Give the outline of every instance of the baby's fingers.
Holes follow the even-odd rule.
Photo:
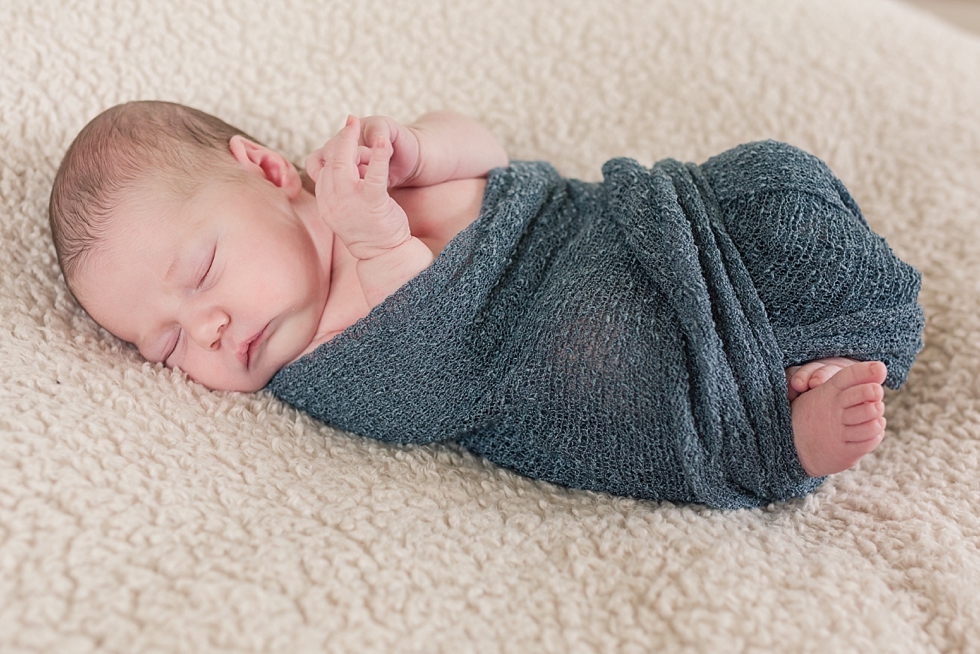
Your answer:
[[[359,176],[363,179],[370,161],[372,150],[366,146],[360,145],[358,147],[358,164],[357,164]]]
[[[339,171],[349,172],[352,166],[356,167],[360,162],[358,141],[359,125],[357,116],[349,115],[345,125],[324,147],[326,159],[334,170]]]
[[[356,129],[355,125],[356,117],[349,115],[345,126],[322,146],[307,157],[304,164],[307,174],[313,179],[317,178],[322,168],[330,161],[335,159],[339,154],[350,150],[349,140],[356,137]]]
[[[389,165],[392,153],[392,146],[389,140],[384,137],[378,137],[370,153],[370,157],[363,178],[366,185],[374,191],[379,189],[387,195]]]
[[[323,149],[321,148],[308,155],[304,163],[304,167],[307,174],[313,181],[317,180],[320,172],[324,165],[324,160]]]
[[[360,156],[357,140],[359,126],[356,116],[349,116],[345,127],[326,143],[323,148],[312,156],[319,154],[319,162],[307,160],[308,174],[317,181],[317,193],[349,192],[353,189],[360,178],[359,170]],[[314,178],[311,168],[318,174]]]
[[[360,143],[365,146],[372,147],[376,144],[379,138],[384,138],[390,141],[395,141],[395,130],[394,128],[397,124],[392,120],[384,116],[375,115],[365,118],[362,122]]]

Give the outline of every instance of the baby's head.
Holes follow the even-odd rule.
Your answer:
[[[77,136],[65,156],[54,180],[49,211],[52,234],[65,279],[74,296],[96,321],[117,336],[137,346],[144,358],[184,370],[189,376],[214,389],[252,391],[263,387],[277,370],[305,352],[316,336],[329,288],[333,236],[318,218],[314,197],[304,190],[297,170],[288,159],[213,116],[181,105],[161,102],[138,102],[115,106],[93,119]]]

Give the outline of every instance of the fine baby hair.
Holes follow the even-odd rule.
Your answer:
[[[222,174],[229,174],[228,142],[234,135],[248,136],[242,131],[207,113],[176,103],[157,101],[136,101],[111,107],[90,121],[78,134],[64,156],[53,183],[49,206],[49,220],[58,258],[70,289],[78,265],[98,244],[114,211],[124,195],[151,181],[182,197],[190,196],[200,185]]]

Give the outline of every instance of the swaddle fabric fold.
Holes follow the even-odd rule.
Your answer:
[[[889,387],[900,387],[922,343],[923,313],[918,301],[920,273],[897,258],[882,238],[872,231],[843,185],[820,160],[785,143],[761,142],[736,147],[698,166],[668,159],[648,168],[626,158],[606,162],[601,183],[564,179],[547,163],[518,162],[490,173],[479,218],[450,242],[433,264],[340,335],[278,372],[268,387],[276,396],[341,429],[389,442],[418,444],[452,439],[477,454],[521,474],[567,486],[647,499],[702,503],[721,508],[753,507],[809,493],[822,481],[805,475],[794,449],[784,367],[835,355],[886,362]]]

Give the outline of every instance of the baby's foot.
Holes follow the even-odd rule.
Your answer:
[[[822,380],[807,377],[808,390],[799,392],[791,402],[791,410],[794,441],[801,464],[808,475],[815,477],[836,473],[851,467],[880,444],[885,430],[883,383],[887,374],[887,367],[881,362],[855,362],[844,358],[845,365],[824,366],[812,374],[827,368],[837,368],[829,378]],[[796,389],[793,376],[790,381],[791,391]]]
[[[786,369],[789,399],[791,402],[802,393],[821,385],[843,369],[860,362],[853,359],[842,357],[830,357],[811,361],[799,366],[794,366]]]

